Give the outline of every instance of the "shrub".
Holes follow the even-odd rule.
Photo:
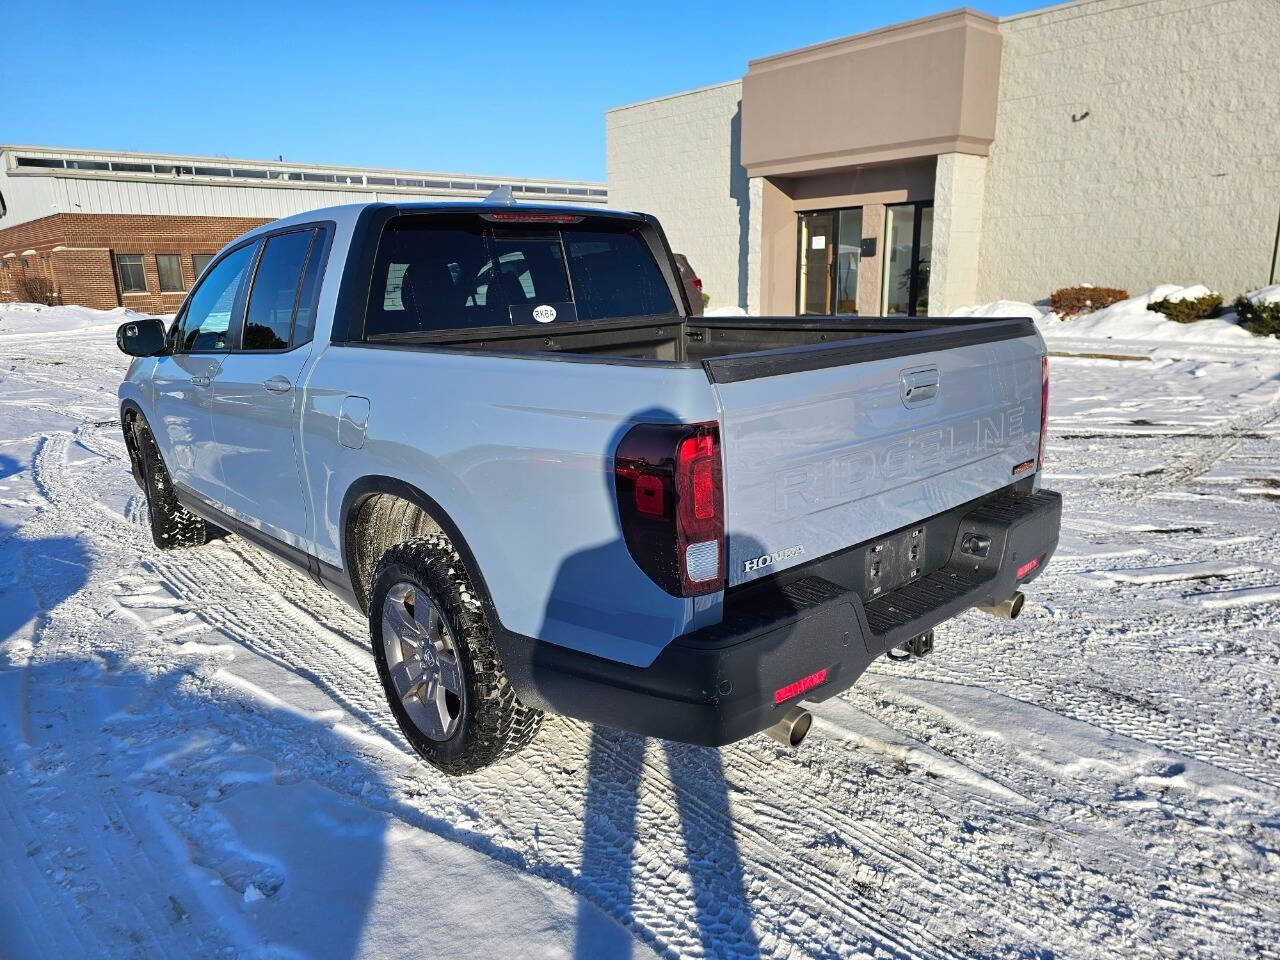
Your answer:
[[[704,309],[708,306],[710,302],[710,298],[709,294],[704,292],[705,293],[701,293],[702,301]]]
[[[1101,309],[1112,304],[1129,298],[1128,292],[1118,288],[1083,286],[1061,288],[1051,294],[1050,303],[1052,311],[1060,316],[1066,317]]]
[[[15,279],[15,293],[19,302],[38,303],[45,305],[56,305],[60,300],[55,286],[49,278],[36,274],[22,273]]]
[[[1173,301],[1165,299],[1149,303],[1147,309],[1162,314],[1171,320],[1181,323],[1190,323],[1211,317],[1221,308],[1224,299],[1218,294],[1212,293],[1193,299],[1185,299]]]
[[[1235,300],[1233,305],[1241,327],[1256,335],[1280,337],[1280,302],[1268,303],[1255,303],[1242,295]]]

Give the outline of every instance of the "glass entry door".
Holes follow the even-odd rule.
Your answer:
[[[797,315],[856,314],[862,231],[862,208],[850,208],[832,211],[799,213],[798,290]]]
[[[797,311],[799,315],[829,315],[833,309],[833,294],[832,290],[836,219],[833,211],[799,214],[798,302]]]
[[[931,201],[887,206],[886,212],[884,275],[882,287],[882,314],[886,316],[897,315],[918,316],[927,314],[929,299],[929,285],[933,212]]]

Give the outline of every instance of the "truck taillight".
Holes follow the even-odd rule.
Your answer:
[[[624,541],[637,564],[656,584],[675,596],[698,596],[724,589],[724,516],[719,429],[715,422],[688,425],[668,424],[640,424],[626,432],[615,453],[615,487]]]
[[[1047,355],[1042,357],[1041,365],[1042,373],[1042,387],[1040,429],[1037,463],[1037,470],[1043,469],[1044,463],[1044,456],[1047,431],[1049,400],[1049,372],[1048,359]]]

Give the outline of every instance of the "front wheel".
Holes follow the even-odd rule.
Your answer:
[[[378,671],[393,714],[405,737],[422,758],[450,775],[470,774],[519,751],[533,740],[541,724],[543,713],[525,706],[518,698],[503,668],[485,615],[458,554],[446,536],[429,534],[394,546],[383,555],[374,572],[369,609],[372,644]]]
[[[147,498],[150,527],[155,545],[162,550],[203,545],[209,538],[209,529],[203,519],[184,508],[178,500],[172,482],[147,423],[139,416],[132,423],[134,445],[141,468],[142,485]]]

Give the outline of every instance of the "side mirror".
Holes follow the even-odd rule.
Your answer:
[[[164,353],[167,349],[165,324],[160,318],[147,317],[123,323],[117,330],[116,338],[118,347],[125,354],[136,357],[152,357]]]

